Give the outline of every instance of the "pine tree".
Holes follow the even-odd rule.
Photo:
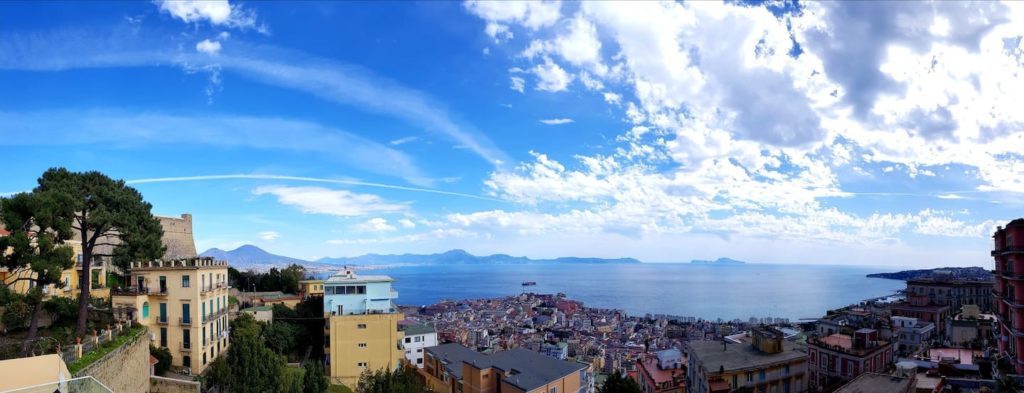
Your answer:
[[[640,386],[633,378],[625,377],[617,371],[611,375],[597,391],[600,393],[642,393],[642,390]]]

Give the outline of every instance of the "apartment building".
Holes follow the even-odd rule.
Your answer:
[[[929,342],[936,337],[936,326],[934,323],[921,320],[911,317],[903,317],[895,316],[891,318],[892,324],[893,336],[897,344],[896,353],[911,354],[920,350]]]
[[[803,347],[784,340],[784,333],[773,328],[754,328],[751,342],[732,344],[721,341],[692,341],[687,343],[686,351],[688,358],[687,374],[689,383],[689,391],[693,393],[721,393],[744,389],[755,392],[788,393],[806,392],[810,383],[807,379],[808,357]]]
[[[404,333],[404,338],[402,346],[405,353],[405,357],[409,364],[414,365],[418,368],[423,368],[424,349],[438,345],[437,334],[435,329],[431,326],[423,324],[402,325],[401,329]]]
[[[931,278],[907,280],[907,295],[910,302],[922,305],[932,304],[945,306],[949,306],[953,310],[959,310],[966,305],[976,305],[982,311],[994,310],[994,300],[992,295],[993,281],[967,280],[947,278],[941,274]]]
[[[425,349],[425,367],[419,370],[430,388],[438,393],[482,393],[489,392],[516,393],[583,393],[588,388],[581,382],[586,380],[586,372],[588,365],[564,361],[532,351],[524,349],[513,349],[486,355],[457,344],[451,343]]]
[[[405,357],[402,345],[404,334],[397,325],[404,318],[392,301],[399,295],[391,286],[393,280],[387,276],[358,276],[353,269],[346,269],[324,281],[324,314],[328,321],[325,330],[325,341],[329,376],[333,383],[340,383],[354,388],[361,373],[366,370],[391,369],[397,368]]]
[[[997,336],[999,354],[1010,364],[1009,368],[1018,374],[1024,374],[1024,217],[1009,222],[1004,228],[999,226],[994,234],[994,248],[991,252],[995,267],[995,286],[993,290],[994,300],[997,304],[997,318],[999,326]]]
[[[644,354],[637,360],[636,375],[637,381],[644,393],[686,393],[686,378],[685,365],[681,352],[674,348],[651,354]]]
[[[304,299],[311,297],[323,297],[324,293],[324,280],[300,280],[299,283],[299,290],[302,297]]]
[[[877,330],[871,329],[858,329],[853,336],[838,333],[822,337],[816,336],[808,338],[807,342],[809,383],[820,391],[832,389],[839,384],[849,381],[866,372],[884,372],[893,362],[893,348],[891,343],[879,339]]]
[[[130,286],[113,292],[112,303],[115,317],[121,320],[133,320],[148,327],[154,338],[154,345],[167,348],[173,353],[172,366],[186,369],[196,374],[201,373],[213,359],[225,352],[228,347],[228,262],[201,257],[158,261],[132,263]]]

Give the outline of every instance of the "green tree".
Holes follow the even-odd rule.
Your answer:
[[[287,355],[296,352],[295,347],[300,330],[293,325],[282,321],[273,323],[266,326],[263,330],[263,337],[267,347],[271,349],[276,353],[282,355]]]
[[[14,330],[23,328],[28,320],[31,316],[31,307],[23,300],[15,300],[7,305],[2,318],[6,328],[10,330]]]
[[[1021,389],[1021,384],[1015,379],[1010,376],[1004,376],[1004,377],[996,381],[995,392],[998,393],[1018,393]]]
[[[215,388],[220,392],[230,392],[230,384],[232,383],[233,377],[230,367],[227,362],[223,357],[219,357],[210,363],[203,377],[203,385],[209,388]]]
[[[281,281],[282,291],[286,293],[295,294],[299,292],[299,282],[305,277],[305,267],[297,264],[292,264],[281,271]]]
[[[431,391],[418,376],[415,370],[404,367],[393,370],[387,370],[379,369],[375,371],[366,370],[360,376],[355,393],[425,393]]]
[[[167,348],[161,348],[150,345],[150,354],[159,361],[155,366],[155,374],[159,376],[166,372],[170,368],[172,360],[172,355]]]
[[[161,240],[163,233],[160,223],[151,213],[152,206],[144,200],[141,194],[122,180],[114,180],[99,172],[72,172],[62,168],[52,168],[42,174],[34,191],[60,195],[70,210],[78,214],[68,218],[68,224],[79,234],[82,248],[82,271],[90,272],[94,257],[108,257],[126,272],[130,261],[157,259],[163,255],[164,249]],[[80,283],[79,308],[76,332],[80,336],[85,333],[90,299],[90,274],[82,274]],[[97,253],[97,246],[109,246],[112,251],[108,254]]]
[[[265,346],[264,341],[260,338],[261,326],[250,315],[244,314],[237,318],[232,325],[231,338],[231,346],[227,356],[227,364],[230,370],[230,377],[225,390],[237,393],[252,393],[278,391],[284,381],[285,363],[284,359]]]
[[[639,384],[631,378],[624,376],[617,371],[611,375],[597,391],[599,393],[642,393],[642,390]]]
[[[77,319],[77,306],[72,298],[60,296],[56,296],[43,302],[43,306],[44,310],[49,313],[53,322],[51,326],[71,326]]]
[[[285,367],[283,372],[281,381],[282,385],[278,391],[284,393],[303,393],[303,376],[304,370],[300,368]]]
[[[8,198],[0,198],[0,220],[11,234],[0,238],[0,250],[6,250],[0,258],[0,265],[11,271],[26,270],[30,272],[12,281],[8,285],[24,280],[30,281],[35,284],[26,297],[28,304],[32,307],[28,334],[22,345],[21,355],[26,356],[38,333],[38,321],[42,308],[43,288],[51,284],[59,283],[63,271],[73,266],[73,249],[63,243],[73,235],[70,221],[75,211],[69,208],[67,195],[60,193],[44,191],[35,191],[31,193],[20,193]]]
[[[304,385],[303,393],[326,393],[329,387],[329,381],[325,373],[324,367],[319,361],[309,361],[304,366]]]

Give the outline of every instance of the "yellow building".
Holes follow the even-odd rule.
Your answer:
[[[365,370],[393,369],[399,367],[405,356],[401,344],[404,334],[398,327],[398,322],[405,318],[392,302],[398,295],[391,287],[392,279],[386,276],[367,276],[359,277],[351,270],[345,270],[327,279],[324,285],[324,309],[327,322],[325,337],[328,371],[332,382],[355,387],[360,374]]]
[[[299,282],[299,288],[303,298],[316,297],[322,297],[324,294],[324,280],[303,280]]]
[[[186,368],[196,374],[201,373],[212,360],[226,351],[228,347],[228,264],[224,261],[217,261],[211,258],[188,258],[172,260],[132,263],[130,287],[114,291],[112,301],[115,317],[121,320],[133,320],[145,325],[154,336],[154,344],[168,349],[174,354],[171,366]]]
[[[806,392],[811,385],[807,378],[808,358],[806,348],[801,345],[788,342],[783,339],[783,333],[774,328],[761,327],[751,330],[753,341],[735,344],[718,341],[691,341],[686,344],[688,389],[692,393],[725,393],[744,389],[756,392],[788,392],[797,393]]]
[[[70,268],[63,271],[59,285],[50,284],[43,288],[43,292],[46,297],[56,296],[71,297],[77,297],[81,288],[82,256],[81,242],[70,240],[65,243],[72,247],[75,264]],[[17,293],[22,294],[28,293],[30,289],[35,287],[35,281],[23,279],[29,277],[35,277],[35,273],[27,268],[9,271],[5,268],[0,268],[0,283]],[[91,275],[90,279],[91,287],[90,296],[109,300],[110,294],[107,284],[108,263],[93,263],[90,267]]]

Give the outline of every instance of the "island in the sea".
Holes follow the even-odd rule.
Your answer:
[[[742,261],[724,257],[718,259],[713,261],[709,260],[701,260],[695,259],[690,262],[691,264],[712,265],[741,265],[747,263]]]
[[[939,278],[957,280],[989,281],[993,279],[991,272],[981,267],[945,267],[941,268],[910,270],[888,273],[879,273],[867,274],[866,276],[870,278],[881,278],[899,280],[905,281],[910,280],[934,278]]]

